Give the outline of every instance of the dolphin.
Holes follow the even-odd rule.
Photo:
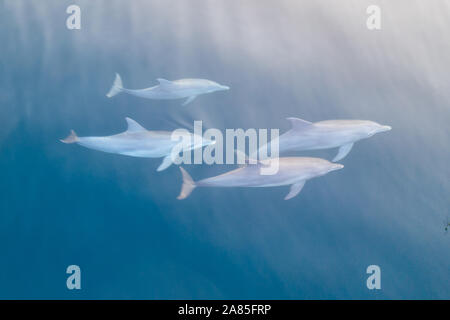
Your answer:
[[[269,187],[290,185],[290,191],[284,199],[287,200],[292,198],[299,194],[307,180],[324,175],[330,172],[344,168],[342,164],[333,163],[323,159],[318,158],[296,157],[285,157],[283,158],[273,158],[258,161],[256,164],[248,164],[242,167],[217,176],[208,178],[195,182],[187,172],[180,166],[183,180],[181,191],[177,199],[181,200],[188,197],[195,187]],[[272,175],[261,175],[261,168],[265,166],[270,166],[272,161],[278,161],[278,172]]]
[[[374,134],[391,130],[391,126],[381,125],[373,121],[361,120],[331,120],[321,121],[313,123],[302,119],[290,117],[292,118],[287,118],[291,123],[292,128],[288,131],[278,137],[279,152],[311,150],[334,148],[339,147],[338,153],[332,161],[335,162],[343,159],[351,150],[355,142],[373,136]],[[259,149],[259,154],[267,154],[269,147],[267,143]]]
[[[72,129],[71,134],[66,138],[59,141],[67,144],[76,143],[84,147],[109,153],[119,154],[136,157],[155,158],[164,157],[163,161],[156,171],[161,171],[166,169],[173,163],[174,157],[172,154],[172,149],[181,142],[172,140],[172,132],[164,131],[149,131],[132,119],[127,117],[126,120],[128,127],[126,131],[115,135],[98,137],[78,137]],[[208,145],[214,144],[216,141],[207,140],[186,131],[185,136],[181,132],[177,135],[182,139],[192,142],[182,150],[193,150]],[[200,144],[194,144],[194,142],[201,141]]]
[[[106,96],[110,98],[121,92],[124,92],[136,96],[148,99],[178,99],[187,98],[182,105],[186,105],[193,101],[198,95],[209,93],[217,91],[229,90],[228,86],[221,85],[213,81],[204,79],[183,79],[171,81],[160,78],[157,79],[159,85],[144,89],[127,89],[123,87],[122,81],[120,75],[117,73],[112,87]]]

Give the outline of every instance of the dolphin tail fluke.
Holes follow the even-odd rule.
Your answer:
[[[195,183],[189,174],[180,166],[180,170],[182,174],[183,181],[181,191],[177,199],[180,200],[187,198],[196,186]]]
[[[123,87],[122,80],[119,74],[117,72],[116,75],[113,85],[110,90],[106,95],[109,99],[110,98],[116,95],[122,91],[123,91],[124,88]]]
[[[79,141],[79,139],[75,131],[73,130],[71,130],[70,135],[64,139],[60,139],[61,142],[68,144],[75,143]]]

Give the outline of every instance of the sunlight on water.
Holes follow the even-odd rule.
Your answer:
[[[372,263],[382,266],[384,289],[377,298],[449,298],[449,236],[445,237],[441,221],[449,215],[450,161],[450,45],[446,33],[450,29],[449,2],[376,1],[382,8],[382,30],[370,32],[366,27],[366,9],[373,1],[215,1],[196,0],[126,1],[77,1],[82,11],[82,30],[66,30],[66,8],[72,1],[6,1],[0,3],[0,160],[4,173],[0,181],[0,229],[2,248],[9,262],[0,266],[0,297],[72,298],[52,276],[74,259],[91,271],[91,290],[83,293],[82,298],[374,298],[365,287],[365,268]],[[300,195],[290,201],[282,201],[289,188],[222,189],[198,188],[185,202],[176,201],[181,185],[181,174],[174,165],[160,174],[155,171],[161,159],[139,159],[101,153],[58,142],[74,128],[80,136],[103,136],[125,131],[127,115],[151,130],[172,130],[181,126],[192,129],[194,120],[203,120],[204,128],[280,128],[280,134],[291,128],[286,117],[296,117],[315,122],[330,119],[365,119],[392,126],[392,131],[357,143],[342,162],[346,168],[308,183]],[[205,78],[232,87],[227,91],[199,96],[187,106],[181,106],[182,101],[152,101],[126,95],[105,98],[118,71],[126,88],[146,88],[157,84],[156,79]],[[232,168],[198,165],[186,168],[195,180],[219,174]],[[334,149],[297,154],[332,159],[336,153]],[[43,275],[32,287],[22,275],[25,269]]]

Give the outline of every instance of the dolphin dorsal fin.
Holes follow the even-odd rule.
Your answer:
[[[265,167],[265,168],[270,166],[270,160],[259,160],[255,158],[251,157],[249,157],[246,153],[236,149],[235,151],[236,157],[237,155],[238,166],[242,168],[250,165],[256,165],[260,167]],[[239,157],[244,158],[244,163],[239,163]]]
[[[172,85],[172,82],[168,80],[162,78],[158,78],[157,80],[162,88],[163,87],[164,87]]]
[[[126,119],[128,127],[127,130],[128,132],[132,132],[147,131],[146,129],[139,124],[134,120],[128,117],[124,118]]]
[[[286,119],[291,122],[292,129],[304,129],[308,127],[309,126],[313,125],[313,123],[305,120],[300,119],[300,118],[291,117]]]
[[[239,166],[240,167],[244,167],[248,165],[257,164],[260,162],[258,160],[253,158],[249,158],[249,157],[246,153],[237,149],[236,148],[235,153],[237,157],[237,162]],[[244,159],[244,163],[239,163],[240,158],[243,159]]]

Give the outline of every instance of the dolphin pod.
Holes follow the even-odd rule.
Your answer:
[[[171,140],[172,132],[164,131],[150,131],[145,129],[135,121],[127,117],[126,119],[128,127],[126,131],[115,135],[98,137],[78,137],[73,129],[67,138],[59,140],[64,143],[76,143],[87,148],[101,151],[109,153],[113,153],[135,157],[154,158],[164,157],[163,161],[156,171],[162,171],[169,167],[172,163],[172,149],[180,142]],[[186,132],[186,140],[192,141],[192,144],[186,147],[187,150],[192,150],[216,143],[213,141],[199,138],[194,140],[194,134]],[[202,141],[202,145],[195,145],[193,141]]]
[[[331,162],[325,159],[304,157],[289,157],[269,158],[256,160],[251,163],[247,160],[245,165],[239,168],[220,175],[194,182],[189,173],[180,166],[183,181],[181,191],[177,199],[186,199],[196,187],[270,187],[290,185],[290,190],[284,199],[288,200],[300,193],[306,181],[343,168],[343,164],[333,163],[346,157],[355,142],[368,138],[377,133],[391,130],[391,126],[381,125],[373,121],[361,120],[334,120],[320,121],[314,123],[297,118],[287,118],[291,123],[292,128],[277,138],[280,152],[339,148],[338,153]],[[99,137],[78,137],[73,130],[67,138],[59,140],[64,143],[76,143],[84,147],[105,152],[137,157],[156,158],[164,158],[157,171],[166,170],[173,162],[173,149],[181,142],[172,140],[172,132],[166,131],[149,131],[130,118],[126,118],[128,126],[126,131],[115,135]],[[147,99],[186,99],[183,105],[187,105],[199,95],[228,89],[230,88],[210,80],[200,79],[184,79],[172,81],[158,78],[159,85],[144,89],[127,89],[123,87],[121,76],[117,73],[112,87],[106,96],[110,98],[122,92]],[[206,140],[187,131],[180,138],[191,142],[188,146],[184,145],[183,150],[191,150],[200,149],[204,146],[214,144],[216,141]],[[262,174],[262,169],[271,166],[273,161],[277,161],[278,171],[272,175]],[[271,142],[259,148],[258,154],[268,154]],[[252,154],[251,158],[258,159],[257,155]]]
[[[195,187],[270,187],[290,185],[290,190],[284,199],[287,200],[292,198],[299,194],[307,180],[324,175],[332,171],[338,170],[344,167],[342,164],[336,164],[320,158],[294,157],[286,157],[282,158],[275,158],[263,160],[255,164],[248,164],[243,167],[233,170],[217,176],[208,178],[195,182],[185,170],[180,166],[183,182],[181,191],[177,199],[181,200],[188,197]],[[273,175],[265,175],[261,174],[261,166],[271,166],[270,161],[278,161],[279,171]]]
[[[335,162],[343,159],[351,150],[355,142],[373,136],[374,134],[391,130],[391,126],[381,125],[373,121],[361,120],[328,120],[313,123],[302,119],[290,117],[292,118],[287,118],[291,123],[292,128],[290,130],[278,137],[279,152],[296,151],[313,150],[335,148],[339,148],[338,153],[332,161]],[[267,154],[268,149],[270,145],[266,144],[260,148],[260,151],[264,151],[267,153],[258,153],[261,154]]]
[[[198,95],[215,92],[218,91],[229,90],[228,86],[221,85],[213,81],[204,79],[183,79],[172,81],[160,78],[157,79],[159,85],[144,89],[127,89],[123,87],[122,81],[120,75],[117,73],[112,87],[106,96],[110,98],[122,92],[143,98],[150,99],[155,99],[162,100],[187,98],[182,105],[186,105],[193,101]]]

